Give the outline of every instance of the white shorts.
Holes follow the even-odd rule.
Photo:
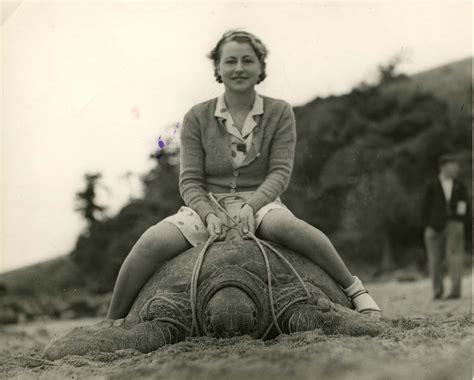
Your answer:
[[[177,213],[167,217],[162,220],[173,224],[178,228],[189,243],[194,247],[205,243],[209,237],[206,226],[200,217],[193,209],[186,206],[182,206]],[[247,192],[223,193],[213,193],[216,199],[229,214],[233,219],[237,220],[242,204],[255,192],[249,191]],[[274,201],[266,204],[255,213],[256,230],[258,228],[265,215],[270,211],[274,209],[284,209],[292,214],[290,210],[281,201],[279,196]],[[225,220],[228,218],[214,203],[213,207],[217,215]],[[232,221],[227,224],[232,225]]]

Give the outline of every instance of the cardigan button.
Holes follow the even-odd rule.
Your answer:
[[[230,188],[230,193],[234,193],[235,191],[236,190],[232,188],[231,190]]]
[[[260,152],[259,151],[256,155],[257,159],[260,155]]]
[[[239,174],[239,172],[238,171],[234,171],[233,174],[234,176],[238,176]]]
[[[234,190],[236,188],[236,184],[234,183],[232,183],[231,186]]]

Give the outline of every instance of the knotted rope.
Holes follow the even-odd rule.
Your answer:
[[[172,309],[175,314],[179,314],[182,320],[186,320],[186,316],[184,315],[183,310],[187,306],[182,302],[169,296],[162,294],[160,294],[153,297],[147,301],[143,308],[144,318],[141,312],[140,317],[141,322],[143,322],[150,319],[150,310],[151,306],[154,301],[159,301],[162,303],[166,303]],[[163,322],[170,323],[185,330],[186,332],[191,333],[191,329],[182,322],[174,318],[161,316],[163,317],[154,317],[153,320]],[[172,294],[176,296],[178,294]]]
[[[291,263],[276,249],[266,242],[255,236],[252,232],[248,231],[247,235],[251,237],[255,242],[260,250],[265,264],[270,307],[272,316],[272,321],[263,335],[262,340],[267,336],[274,324],[279,333],[283,333],[278,323],[278,319],[289,307],[298,302],[311,299],[310,293],[302,278]],[[267,246],[271,250],[286,264],[301,284],[306,296],[297,298],[288,303],[277,315],[275,309],[275,303],[272,286],[272,274],[268,257],[263,245]],[[193,269],[191,279],[190,301],[191,305],[192,316],[191,337],[195,331],[199,333],[197,317],[197,284],[203,261],[208,248],[218,237],[218,235],[211,235],[200,252]],[[228,218],[236,227],[231,226],[224,224],[226,227],[238,230],[239,225],[219,202],[210,191],[209,197],[216,205]],[[222,198],[231,197],[235,197],[238,195],[229,195]]]

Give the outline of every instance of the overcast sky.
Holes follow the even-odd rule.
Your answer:
[[[124,173],[142,174],[154,165],[147,155],[155,150],[157,138],[164,128],[180,121],[187,110],[194,104],[219,95],[224,88],[214,80],[211,64],[206,55],[225,30],[242,27],[258,35],[269,48],[268,77],[256,90],[263,94],[284,99],[295,105],[301,105],[317,96],[345,93],[362,80],[373,78],[377,65],[400,53],[408,59],[401,67],[408,74],[471,56],[471,3],[340,3],[336,4],[312,3],[213,3],[137,2],[25,2],[7,3],[2,18],[2,106],[2,245],[0,272],[67,253],[71,250],[84,224],[74,210],[74,194],[82,188],[84,172],[102,171],[106,188],[101,189],[100,198],[115,213],[132,194],[139,194],[138,179],[125,180]]]

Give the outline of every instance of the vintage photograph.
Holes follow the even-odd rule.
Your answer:
[[[347,1],[343,2],[309,1],[68,1],[1,0],[1,175],[2,179],[0,275],[0,379],[209,379],[452,380],[472,378],[472,2]]]

